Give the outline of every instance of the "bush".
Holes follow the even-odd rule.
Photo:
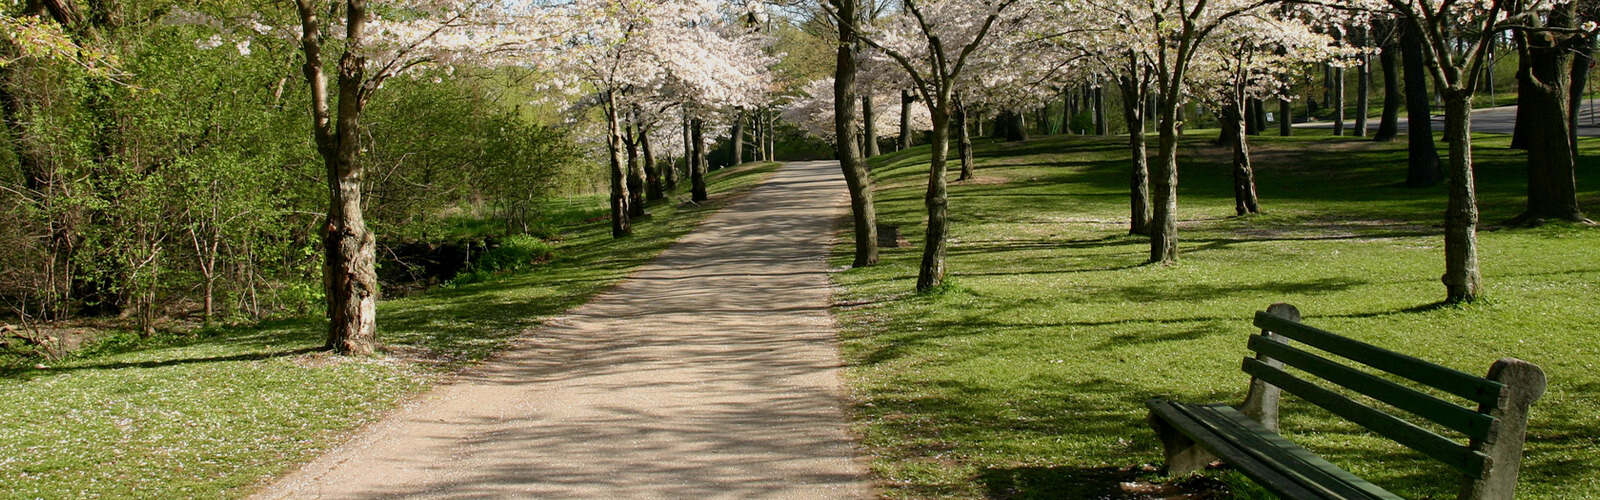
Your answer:
[[[488,272],[512,272],[525,270],[551,259],[554,254],[554,247],[544,240],[528,235],[512,235],[501,240],[476,260],[473,267],[475,271]]]

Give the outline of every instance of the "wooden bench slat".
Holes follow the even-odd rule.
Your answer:
[[[1377,433],[1435,459],[1472,478],[1482,478],[1489,457],[1482,453],[1406,421],[1383,412],[1360,404],[1342,395],[1304,380],[1252,358],[1245,358],[1243,364],[1244,371],[1271,384],[1293,393],[1308,401]]]
[[[1214,428],[1222,434],[1234,439],[1247,451],[1271,463],[1279,470],[1291,473],[1309,482],[1308,487],[1322,490],[1334,498],[1361,499],[1399,499],[1399,497],[1347,471],[1257,423],[1230,406],[1223,404],[1183,405],[1182,409]]]
[[[1254,324],[1258,327],[1389,373],[1406,378],[1489,407],[1493,407],[1498,404],[1503,385],[1480,377],[1331,333],[1320,329],[1264,312],[1257,311]]]
[[[1260,335],[1252,335],[1247,343],[1250,349],[1338,385],[1374,398],[1463,434],[1472,439],[1487,439],[1496,421],[1493,417],[1410,388],[1354,369]]]
[[[1173,401],[1151,400],[1146,403],[1155,415],[1198,443],[1203,443],[1221,459],[1273,493],[1283,498],[1300,499],[1338,499],[1345,498],[1302,476],[1293,475],[1290,470],[1275,464],[1263,462],[1251,450],[1240,444],[1233,442],[1210,426],[1204,424],[1182,408],[1189,405]]]

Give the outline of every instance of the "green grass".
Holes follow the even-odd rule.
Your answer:
[[[1536,229],[1492,229],[1479,233],[1487,300],[1443,308],[1441,224],[1446,188],[1405,189],[1405,146],[1298,130],[1295,138],[1253,137],[1262,215],[1234,218],[1227,153],[1202,144],[1216,131],[1193,131],[1185,139],[1180,188],[1181,265],[1148,266],[1148,239],[1126,235],[1127,185],[1125,138],[1048,137],[1020,144],[980,143],[978,181],[951,184],[950,285],[938,293],[913,294],[925,213],[926,146],[873,159],[880,222],[900,225],[912,246],[884,251],[882,265],[836,273],[837,302],[857,426],[885,495],[900,498],[1119,498],[1118,481],[1159,478],[1144,465],[1160,465],[1160,446],[1145,422],[1146,398],[1172,398],[1192,402],[1240,402],[1249,378],[1238,370],[1253,312],[1279,301],[1299,305],[1308,323],[1469,372],[1482,374],[1495,359],[1509,355],[1538,363],[1549,373],[1550,391],[1534,408],[1519,494],[1526,499],[1600,498],[1600,298],[1600,229],[1562,224]],[[1455,485],[1442,466],[1290,397],[1283,430],[1309,448],[1407,498],[1455,498]],[[1508,220],[1522,208],[1525,177],[1520,152],[1507,150],[1505,135],[1475,138],[1484,222]],[[1600,215],[1600,139],[1583,139],[1579,183],[1586,212]],[[844,237],[832,263],[848,265],[849,239]],[[1248,486],[1248,480],[1225,476],[1223,481]]]
[[[776,164],[761,164],[712,173],[713,204],[677,207],[686,194],[674,196],[674,202],[652,207],[653,217],[635,222],[635,236],[613,241],[605,219],[567,228],[551,262],[525,273],[493,276],[489,281],[380,303],[379,334],[391,354],[368,358],[343,358],[319,352],[326,326],[324,320],[292,320],[143,342],[109,342],[42,370],[16,366],[0,373],[0,498],[156,497],[161,498],[237,497],[250,492],[268,479],[336,444],[354,428],[374,420],[455,370],[500,349],[511,338],[537,327],[544,319],[582,303],[661,251],[739,191],[776,169]],[[590,206],[591,218],[605,214],[604,207]]]

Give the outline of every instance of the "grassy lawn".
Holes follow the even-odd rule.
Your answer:
[[[1600,229],[1562,224],[1536,229],[1489,229],[1479,234],[1487,300],[1460,307],[1436,307],[1444,295],[1442,229],[1445,188],[1405,189],[1405,144],[1329,137],[1326,131],[1297,130],[1298,137],[1252,137],[1263,215],[1234,218],[1227,152],[1204,144],[1216,131],[1194,131],[1187,136],[1180,185],[1181,265],[1146,266],[1148,239],[1126,236],[1127,182],[1125,138],[1048,137],[1018,144],[980,143],[978,180],[951,184],[950,287],[939,294],[913,295],[924,217],[926,146],[873,159],[881,222],[900,225],[912,247],[884,250],[882,265],[834,274],[841,288],[837,301],[857,424],[885,495],[904,498],[1117,498],[1119,481],[1157,478],[1147,465],[1160,465],[1160,446],[1145,422],[1146,398],[1238,403],[1250,379],[1238,369],[1253,312],[1279,301],[1299,305],[1308,323],[1472,373],[1483,373],[1496,358],[1514,356],[1542,365],[1550,379],[1549,393],[1535,405],[1519,494],[1528,499],[1600,498],[1600,285]],[[1456,486],[1443,467],[1290,396],[1284,407],[1284,431],[1312,450],[1406,498],[1455,498]],[[1520,152],[1506,150],[1506,136],[1476,137],[1480,200],[1486,224],[1506,220],[1520,212],[1525,186]],[[1600,215],[1600,139],[1583,139],[1579,181],[1586,212]],[[848,265],[848,238],[843,239],[832,264]]]
[[[156,497],[161,498],[237,497],[248,493],[270,478],[338,443],[355,428],[373,421],[456,370],[497,350],[510,338],[530,331],[546,319],[584,302],[660,252],[737,193],[776,169],[776,163],[722,170],[709,176],[713,202],[699,207],[667,204],[651,208],[654,217],[634,222],[635,237],[611,240],[606,219],[565,229],[553,261],[530,272],[380,304],[379,332],[389,354],[370,358],[339,358],[319,351],[327,325],[319,319],[290,320],[125,345],[102,345],[39,371],[29,363],[0,370],[0,498]],[[584,208],[592,221],[606,213],[602,199],[592,198]]]

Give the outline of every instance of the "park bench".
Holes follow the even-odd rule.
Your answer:
[[[1256,356],[1243,359],[1243,371],[1253,376],[1246,399],[1238,409],[1222,404],[1194,404],[1155,399],[1148,401],[1151,423],[1163,444],[1169,475],[1182,475],[1204,467],[1219,458],[1271,492],[1288,499],[1400,498],[1310,452],[1278,434],[1278,403],[1283,390],[1446,465],[1461,477],[1460,499],[1512,499],[1520,466],[1529,406],[1545,392],[1546,378],[1538,366],[1512,357],[1498,360],[1483,378],[1301,324],[1299,311],[1289,304],[1275,304],[1265,312],[1257,312],[1254,323],[1263,333],[1249,337],[1248,347]],[[1452,439],[1394,415],[1384,409],[1346,396],[1352,392],[1433,423],[1433,427],[1461,437]],[[1365,366],[1392,377],[1382,377],[1333,361],[1329,357]],[[1453,395],[1477,407],[1472,409],[1429,393]],[[1289,340],[1324,351],[1328,358],[1289,344]],[[1430,389],[1428,393],[1390,379],[1404,379]],[[1343,391],[1329,389],[1325,384],[1341,387]],[[1285,365],[1297,369],[1296,374],[1285,370]]]

